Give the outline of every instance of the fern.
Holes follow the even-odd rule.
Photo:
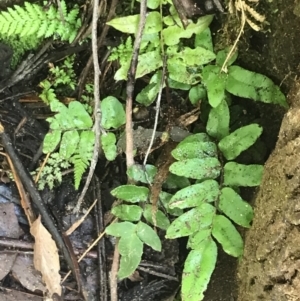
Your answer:
[[[66,18],[68,13],[67,11],[67,7],[65,1],[61,1],[61,10],[64,18]]]
[[[68,13],[65,1],[61,0],[61,4],[63,19],[62,19],[59,11],[53,5],[46,11],[41,5],[25,2],[23,7],[16,5],[12,8],[8,8],[7,11],[0,12],[0,40],[13,48],[14,54],[12,65],[15,65],[19,58],[28,50],[34,49],[41,43],[42,39],[47,38],[52,36],[56,39],[64,41],[72,42],[76,36],[78,30],[81,25],[81,21],[78,17],[79,9],[75,7]]]
[[[47,184],[51,190],[52,190],[56,183],[61,183],[62,181],[62,170],[68,168],[70,165],[70,163],[58,153],[52,153],[50,157],[42,171],[38,182],[38,187],[39,191],[44,189]],[[36,170],[39,171],[39,168]]]
[[[59,149],[55,158],[59,158],[65,162],[70,163],[74,165],[74,185],[77,190],[83,175],[86,170],[92,157],[95,138],[94,133],[92,130],[93,122],[90,115],[83,104],[77,101],[73,101],[67,106],[60,102],[56,94],[62,86],[65,91],[66,86],[75,89],[74,56],[66,58],[59,66],[54,66],[50,68],[51,76],[40,83],[40,87],[43,89],[40,95],[41,99],[49,105],[52,112],[57,113],[52,117],[47,119],[51,129],[44,139],[43,148],[43,153],[51,153]],[[49,174],[48,177],[51,181],[51,185],[56,179],[57,183],[61,181],[61,172],[62,165],[57,165],[57,169],[52,169],[47,173],[55,175],[51,178]],[[60,176],[59,179],[56,175]]]
[[[80,140],[77,150],[78,148],[78,153],[73,156],[70,160],[74,165],[74,178],[75,184],[74,182],[75,189],[78,189],[83,174],[86,170],[92,157],[93,152],[93,148],[95,139],[94,132],[90,131],[83,131],[80,136]]]
[[[83,174],[87,168],[88,164],[88,162],[83,161],[80,155],[78,154],[76,155],[74,155],[71,160],[74,165],[74,183],[75,189],[78,189],[80,182],[82,178]]]
[[[108,59],[108,61],[113,61],[119,59],[121,65],[128,63],[128,60],[130,60],[132,53],[133,46],[132,42],[132,38],[129,36],[125,42],[121,44],[117,47],[112,48],[111,54],[110,55]]]
[[[61,4],[64,20],[61,20],[60,12],[52,5],[47,12],[41,6],[27,2],[25,2],[24,8],[17,5],[14,6],[14,9],[10,8],[6,11],[0,13],[0,34],[10,36],[16,36],[31,38],[36,34],[39,38],[52,36],[59,37],[63,40],[67,40],[71,42],[70,38],[76,33],[81,24],[78,18],[79,9],[75,8],[68,13],[65,1],[61,1]]]

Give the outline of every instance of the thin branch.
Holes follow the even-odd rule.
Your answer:
[[[126,89],[127,94],[126,105],[126,160],[127,168],[134,164],[133,149],[133,139],[132,116],[132,112],[133,94],[135,81],[136,71],[137,66],[140,47],[142,36],[146,21],[147,0],[141,0],[140,9],[140,18],[137,32],[136,37],[133,48],[133,53],[128,73],[128,77]],[[118,301],[117,282],[117,274],[119,266],[119,261],[120,255],[118,249],[118,243],[116,243],[115,247],[113,260],[110,277],[110,285],[111,301]]]
[[[106,233],[105,230],[104,232],[100,233],[97,238],[88,248],[78,259],[78,263],[82,260],[99,241]],[[69,271],[62,280],[61,283],[62,283],[68,278],[71,273],[71,271]],[[112,222],[112,223],[116,221],[116,219]]]
[[[242,5],[240,3],[241,11],[241,18],[242,16],[241,23],[241,27],[238,35],[234,43],[234,44],[227,55],[227,56],[221,68],[221,71],[226,72],[227,72],[227,66],[226,66],[228,62],[232,56],[236,48],[242,34],[243,33],[246,21],[246,18],[244,10]],[[240,2],[240,0],[239,0],[239,4]]]
[[[161,101],[162,91],[164,87],[165,75],[166,64],[166,60],[164,59],[162,74],[161,82],[160,84],[159,93],[157,98],[155,110],[156,110],[155,119],[152,135],[151,140],[144,158],[143,165],[146,165],[147,161],[149,155],[155,139],[155,134],[157,129],[159,114]]]
[[[101,120],[100,97],[100,78],[101,72],[99,66],[98,54],[97,37],[98,13],[99,0],[94,0],[93,14],[92,25],[92,47],[94,67],[94,115],[95,119],[94,126],[95,138],[95,142],[93,152],[93,156],[91,160],[90,168],[89,173],[82,191],[77,202],[77,204],[74,209],[74,213],[78,213],[79,210],[82,203],[91,181],[95,170],[98,159],[99,151],[100,130]]]
[[[79,87],[78,96],[80,97],[82,95],[84,84],[89,73],[90,68],[93,60],[92,56],[91,56],[88,61],[85,68],[83,70],[80,75],[80,79],[78,84],[80,88]],[[106,22],[110,21],[113,17],[115,13],[115,9],[117,5],[118,1],[119,0],[112,0],[109,11],[107,17]],[[101,34],[98,41],[98,47],[101,47],[105,39],[109,29],[109,25],[106,25],[106,23],[102,29]]]
[[[133,139],[132,116],[132,110],[133,96],[135,80],[136,70],[138,62],[139,51],[142,38],[143,31],[145,26],[146,20],[147,0],[141,0],[140,9],[140,18],[137,32],[136,37],[134,44],[133,50],[133,54],[128,74],[128,77],[126,89],[127,94],[126,105],[126,158],[127,168],[134,164],[133,147]]]
[[[118,248],[118,241],[115,246],[114,254],[113,259],[110,276],[110,285],[111,301],[118,301],[118,297],[117,288],[118,287],[117,274],[119,266],[119,258],[120,256]]]

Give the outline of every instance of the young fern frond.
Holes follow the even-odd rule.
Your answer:
[[[75,189],[78,189],[83,175],[88,166],[88,163],[90,162],[83,160],[83,159],[80,154],[75,154],[71,159],[71,160],[74,165],[74,178],[75,182],[74,183]]]

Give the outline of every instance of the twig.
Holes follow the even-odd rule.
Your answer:
[[[99,285],[100,289],[99,294],[99,301],[108,301],[108,295],[109,291],[108,287],[107,262],[107,256],[106,251],[105,240],[100,240],[97,245],[98,263],[98,269]],[[93,178],[95,183],[94,187],[94,198],[98,200],[97,207],[95,208],[96,226],[97,232],[100,233],[105,230],[103,213],[102,209],[103,209],[101,194],[101,183],[97,176]]]
[[[93,60],[92,56],[91,56],[88,61],[85,68],[84,69],[80,74],[79,87],[78,97],[80,97],[82,94],[85,81],[87,77]],[[115,8],[118,2],[118,0],[112,0],[110,7],[110,9],[108,13],[106,21],[110,21],[113,17],[115,10]],[[103,43],[108,31],[109,27],[108,25],[104,25],[98,43],[98,47],[100,47]]]
[[[128,73],[128,76],[126,90],[127,95],[126,104],[126,160],[127,168],[134,165],[133,146],[133,139],[132,116],[132,109],[134,85],[135,83],[136,70],[138,63],[138,59],[140,47],[142,36],[146,21],[147,0],[141,0],[140,9],[140,18],[137,32],[136,37],[133,48],[133,53]],[[110,285],[111,301],[118,301],[117,284],[117,274],[119,266],[119,259],[120,255],[118,249],[118,243],[116,243],[115,247],[113,260],[110,277]]]
[[[33,223],[36,218],[30,202],[29,197],[26,193],[23,185],[14,166],[12,161],[8,155],[4,153],[0,152],[1,155],[5,156],[8,162],[14,178],[20,197],[20,202],[23,209],[27,218],[29,225]]]
[[[33,255],[34,242],[22,241],[22,240],[5,237],[0,236],[0,246],[4,247],[8,247],[11,249],[9,250],[1,250],[0,253],[17,253],[21,254],[22,253],[28,255]],[[89,251],[86,255],[86,257],[95,259],[98,257],[97,253],[93,251]],[[85,250],[81,249],[74,249],[74,254],[76,255],[80,255]]]
[[[161,82],[160,84],[159,93],[157,98],[155,110],[156,110],[155,119],[152,135],[150,143],[146,153],[145,156],[143,163],[144,167],[146,165],[147,161],[149,155],[155,139],[155,134],[157,129],[159,114],[161,101],[162,91],[164,87],[165,76],[166,62],[164,58]]]
[[[241,27],[238,35],[234,43],[234,44],[227,55],[227,56],[221,68],[221,71],[226,72],[227,72],[227,67],[226,65],[233,54],[236,48],[244,29],[246,21],[246,18],[245,13],[243,7],[241,10],[241,17],[242,15],[241,22]]]
[[[111,301],[118,301],[118,297],[117,288],[118,287],[117,274],[119,266],[119,258],[120,256],[118,248],[118,239],[115,247],[113,259],[111,270],[110,279],[110,285]]]
[[[126,105],[126,158],[127,168],[134,164],[133,147],[133,139],[132,116],[132,110],[133,96],[135,80],[136,70],[138,63],[138,58],[142,36],[146,21],[147,0],[141,0],[140,9],[140,18],[137,32],[135,42],[134,41],[133,53],[128,74],[127,84],[126,89],[127,94]]]
[[[100,87],[99,85],[101,72],[99,66],[98,56],[97,35],[98,8],[99,4],[99,0],[94,0],[93,16],[92,23],[92,47],[94,67],[94,115],[95,119],[94,126],[95,138],[95,142],[93,152],[93,156],[91,160],[90,169],[83,189],[80,195],[76,205],[74,209],[74,213],[78,213],[79,210],[93,176],[96,165],[98,160],[99,150],[100,130],[101,120],[100,97]]]
[[[36,183],[38,182],[42,172],[49,158],[51,153],[48,153],[46,156],[46,157],[43,162],[42,166],[41,166],[37,175],[35,179],[35,183]]]
[[[83,222],[93,208],[96,204],[97,203],[97,199],[96,199],[84,215],[78,220],[77,220],[70,226],[68,230],[66,230],[64,234],[68,236],[72,234]]]
[[[139,266],[137,269],[145,272],[149,274],[157,276],[163,278],[173,281],[178,281],[178,278],[173,276],[171,276],[167,274],[155,271],[148,268],[146,268]]]
[[[85,252],[79,257],[78,262],[79,263],[87,254],[99,241],[102,237],[106,234],[105,231],[99,234],[97,239],[93,242]],[[71,273],[71,271],[69,271],[64,278],[61,283],[63,283],[68,277]],[[116,219],[111,223],[113,223],[118,219]]]

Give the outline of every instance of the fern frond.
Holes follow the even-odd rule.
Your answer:
[[[7,22],[6,21],[4,17],[0,14],[0,32],[2,32],[2,29]]]
[[[15,10],[18,12],[19,16],[22,16],[22,20],[29,19],[29,18],[28,14],[27,14],[25,9],[18,5],[14,5]]]
[[[27,14],[32,20],[35,20],[37,16],[36,12],[34,8],[33,4],[29,3],[30,2],[26,2],[24,3]]]
[[[14,20],[22,20],[22,15],[21,17],[17,10],[15,10],[10,7],[8,9],[8,13],[11,15]]]
[[[47,30],[44,35],[46,38],[52,36],[55,32],[57,25],[57,24],[56,20],[52,20],[49,25],[47,29]]]
[[[46,14],[42,7],[36,4],[33,4],[33,7],[35,11],[36,15],[39,19],[43,19],[46,18]]]
[[[28,33],[31,29],[31,24],[30,22],[26,22],[20,34],[20,37],[24,37],[28,35]]]
[[[8,23],[9,22],[13,22],[14,20],[13,16],[11,16],[11,14],[9,12],[3,11],[2,14]]]
[[[81,20],[82,19],[78,18],[75,24],[75,28],[76,30],[81,27]]]
[[[75,23],[79,13],[79,9],[77,8],[75,8],[71,10],[66,17],[66,21],[70,23]]]
[[[47,31],[49,24],[50,23],[46,20],[44,20],[41,25],[37,33],[37,36],[40,38],[44,36],[45,36],[45,34]]]
[[[77,35],[77,31],[76,30],[72,31],[72,32],[69,37],[69,43],[71,44],[73,42]]]
[[[52,20],[56,18],[57,16],[57,11],[54,6],[50,6],[46,14],[47,15],[47,19]]]
[[[62,39],[63,40],[65,39],[65,35],[69,34],[68,33],[68,26],[64,25],[66,24],[61,23],[57,23],[57,26],[55,30],[55,33],[59,35]]]
[[[4,33],[7,33],[9,30],[9,26],[10,28],[11,23],[7,22],[5,23],[4,24],[2,29]]]
[[[78,18],[78,9],[76,8],[68,12],[66,4],[64,0],[61,0],[61,7],[65,20],[61,20],[60,12],[52,5],[46,12],[40,5],[27,2],[24,3],[24,7],[17,5],[5,11],[0,12],[0,35],[12,37],[16,35],[20,38],[26,37],[29,38],[46,38],[54,35],[59,37],[63,40],[74,40],[74,31],[77,31],[81,23]]]
[[[66,19],[67,15],[68,15],[67,10],[66,2],[63,0],[61,0],[60,3],[61,8],[62,12],[64,18]]]
[[[78,189],[79,187],[80,182],[84,173],[88,166],[88,162],[82,159],[82,158],[78,153],[71,158],[71,160],[74,165],[74,178],[75,184],[74,182],[75,189]]]
[[[58,166],[55,170],[56,179],[60,184],[62,181],[62,175],[61,171],[59,167]]]
[[[41,21],[42,20],[38,20],[38,19],[32,22],[30,30],[28,30],[28,33],[27,31],[26,36],[30,36],[34,34],[40,29]]]
[[[8,31],[7,32],[7,36],[10,36],[16,33],[17,25],[19,25],[15,22],[12,22],[10,26]]]
[[[20,22],[13,22],[16,23],[16,27],[14,33],[14,35],[20,36],[20,35],[24,28],[26,22],[23,20]]]

